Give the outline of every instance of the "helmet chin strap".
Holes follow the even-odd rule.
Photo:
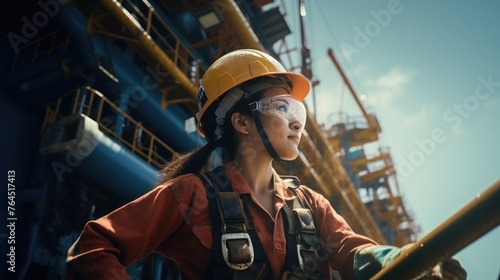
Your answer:
[[[286,160],[281,159],[275,150],[270,141],[263,127],[261,122],[259,113],[257,110],[253,110],[252,112],[255,123],[260,136],[261,140],[266,148],[266,149],[275,161],[279,162],[283,162]]]
[[[249,93],[250,92],[254,93],[263,91],[265,89],[273,87],[281,87],[285,89],[289,92],[291,91],[291,87],[290,82],[287,78],[278,78],[274,77],[276,78],[271,78],[252,85],[247,86],[245,89],[246,93],[244,98],[249,101],[254,101]],[[279,162],[283,162],[286,160],[281,159],[275,150],[270,141],[262,125],[259,112],[256,108],[251,109],[254,121],[256,125],[261,140],[269,153],[275,161]]]
[[[248,101],[253,101],[251,93],[255,93],[263,91],[265,89],[273,87],[284,87],[288,92],[292,91],[288,81],[280,78],[270,78],[265,80],[260,80],[259,83],[251,84],[247,86],[243,89],[239,87],[233,88],[221,101],[215,112],[216,120],[216,127],[213,133],[215,142],[219,140],[222,135],[226,121],[227,113],[232,111],[238,102],[243,98]],[[263,127],[260,117],[259,111],[255,109],[250,109],[252,112],[253,118],[259,133],[260,138],[267,150],[274,160],[278,162],[282,162],[286,160],[280,158],[271,143]]]

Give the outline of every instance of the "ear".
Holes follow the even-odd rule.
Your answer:
[[[250,126],[250,118],[238,112],[236,112],[231,115],[231,121],[232,125],[236,131],[243,134],[248,135],[250,129],[249,124]]]

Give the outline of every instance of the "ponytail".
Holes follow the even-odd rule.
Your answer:
[[[170,163],[161,170],[160,174],[160,178],[157,184],[158,185],[164,184],[165,182],[178,176],[190,173],[198,173],[202,169],[213,150],[217,147],[217,141],[209,141],[206,145],[191,152],[186,154],[175,154]]]
[[[157,184],[158,186],[178,176],[190,173],[199,173],[205,165],[212,152],[218,147],[220,147],[222,152],[222,162],[225,163],[234,159],[237,148],[238,142],[235,137],[235,133],[230,121],[227,121],[225,126],[222,130],[222,134],[217,140],[213,139],[218,136],[213,135],[216,125],[215,121],[203,123],[203,129],[206,133],[205,137],[210,141],[204,146],[186,154],[175,154],[171,161],[160,171],[160,178]],[[251,115],[251,112],[247,102],[239,102],[227,115],[229,120],[231,113],[238,112],[245,115]],[[206,115],[211,116],[215,115],[215,111],[219,103],[215,103],[207,109]],[[260,91],[252,95],[252,99],[258,100],[258,99],[262,98],[264,92]]]

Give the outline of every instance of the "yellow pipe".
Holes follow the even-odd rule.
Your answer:
[[[456,253],[499,225],[500,223],[500,179],[487,189],[481,194],[428,234],[404,251],[395,261],[371,278],[371,280],[394,279],[416,279],[437,264],[451,257]]]
[[[119,2],[115,0],[100,0],[102,6],[118,20],[131,34],[133,38],[137,40],[136,45],[143,54],[158,62],[162,70],[169,72],[189,94],[192,98],[196,98],[197,94],[197,89],[189,79],[152,39],[147,33],[127,10],[123,8]],[[227,23],[236,31],[235,35],[242,45],[248,48],[265,51],[265,49],[259,40],[248,22],[236,3],[232,0],[219,0],[218,4]]]
[[[218,0],[217,4],[221,11],[223,15],[225,20],[231,28],[231,29],[235,30],[234,34],[244,47],[263,51],[267,51],[266,50],[261,43],[243,14],[237,5],[233,0]]]
[[[133,38],[137,40],[135,44],[139,49],[142,54],[148,56],[152,60],[157,61],[162,70],[169,72],[172,76],[179,84],[183,88],[187,91],[192,98],[197,98],[197,88],[193,83],[177,66],[154,41],[129,12],[121,6],[119,2],[115,0],[100,0],[102,6],[118,20],[129,32]]]

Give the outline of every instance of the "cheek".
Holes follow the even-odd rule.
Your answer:
[[[276,116],[270,117],[266,124],[266,130],[271,132],[275,134],[283,133],[288,131],[288,122],[286,119]]]

